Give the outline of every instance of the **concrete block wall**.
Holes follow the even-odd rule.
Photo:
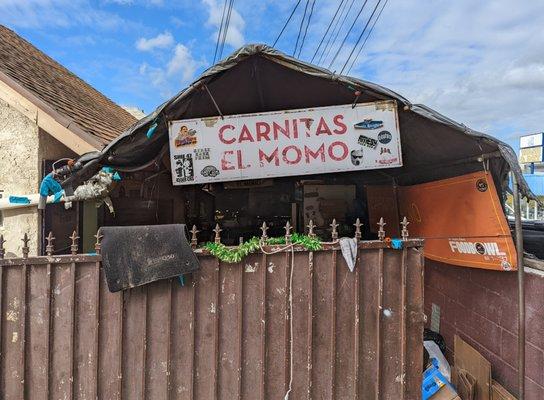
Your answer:
[[[54,160],[66,157],[74,158],[76,154],[60,142],[38,127],[36,123],[11,106],[0,98],[0,188],[4,196],[15,195],[24,195],[38,193],[42,172],[42,164],[44,159],[50,159]],[[2,211],[3,221],[0,227],[0,234],[4,235],[6,241],[5,245],[7,257],[21,256],[23,243],[21,240],[26,232],[30,240],[29,244],[30,254],[37,254],[41,237],[41,219],[36,207],[30,207]]]
[[[37,124],[0,99],[0,187],[3,191],[4,196],[15,195],[22,195],[38,192],[40,176],[40,165],[38,131]],[[0,234],[3,234],[6,241],[5,245],[7,252],[6,256],[20,256],[23,244],[21,240],[25,232],[29,235],[30,241],[29,245],[31,254],[36,254],[39,237],[39,216],[37,208],[26,208],[3,211],[3,223],[0,227]]]
[[[425,311],[430,322],[432,303],[440,306],[440,332],[445,338],[448,347],[447,356],[449,360],[453,361],[453,338],[456,333],[473,346],[492,363],[492,376],[513,394],[517,395],[517,274],[512,272],[488,271],[484,270],[450,266],[442,263],[426,260],[425,275]],[[533,270],[526,271],[526,400],[544,400],[544,272]]]

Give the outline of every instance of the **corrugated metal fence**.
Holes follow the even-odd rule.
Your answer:
[[[4,399],[282,399],[289,388],[292,362],[292,399],[419,399],[422,363],[423,291],[422,253],[413,247],[422,245],[422,241],[407,239],[402,250],[393,250],[383,241],[360,242],[356,270],[350,273],[337,245],[327,245],[323,251],[309,252],[299,248],[270,255],[255,252],[239,264],[225,264],[210,256],[199,253],[201,268],[182,288],[178,280],[165,280],[124,292],[110,293],[104,279],[99,255],[85,255],[28,257],[28,250],[23,258],[0,260],[0,390]]]

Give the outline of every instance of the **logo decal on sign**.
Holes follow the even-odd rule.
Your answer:
[[[205,177],[215,177],[219,175],[220,173],[220,172],[215,166],[211,165],[208,165],[210,166],[206,166],[201,172],[201,175]]]
[[[176,176],[175,178],[177,183],[181,183],[190,181],[194,181],[194,171],[192,154],[180,154],[178,155],[174,155],[175,164],[176,166],[175,170]]]
[[[351,161],[353,165],[358,166],[363,162],[363,150],[352,150],[351,153]]]
[[[476,183],[476,185],[477,189],[481,192],[485,192],[487,190],[488,186],[488,185],[485,179],[479,179]]]
[[[357,129],[362,129],[369,130],[378,129],[383,127],[383,121],[374,120],[370,119],[366,119],[358,123],[354,124],[354,128]]]
[[[194,149],[195,160],[209,160],[210,158],[210,148],[197,148],[199,149]]]
[[[367,147],[372,149],[376,149],[378,141],[375,139],[362,135],[360,135],[358,140],[358,144],[363,145],[361,146]]]
[[[383,147],[381,147],[380,151],[380,155],[385,154],[391,154],[391,150],[387,148]]]
[[[193,146],[197,144],[196,130],[192,129],[189,129],[186,125],[182,125],[177,135],[174,140],[174,144],[176,148],[184,147],[189,146]]]
[[[388,131],[381,131],[378,135],[378,141],[383,144],[387,144],[392,140],[392,136],[390,132]]]

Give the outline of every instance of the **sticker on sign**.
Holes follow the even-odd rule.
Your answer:
[[[305,109],[227,116],[223,119],[207,118],[174,121],[170,123],[169,138],[173,185],[196,184],[254,179],[400,167],[402,163],[401,147],[396,104],[393,100],[371,103]],[[364,124],[364,138],[360,133]],[[380,121],[373,125],[368,121]]]

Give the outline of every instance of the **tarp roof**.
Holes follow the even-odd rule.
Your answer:
[[[76,182],[89,177],[102,165],[109,165],[123,171],[139,169],[154,162],[167,151],[168,137],[168,122],[174,120],[218,116],[214,99],[223,115],[239,114],[326,106],[392,99],[398,102],[400,131],[404,166],[400,168],[388,169],[387,173],[401,185],[436,180],[484,169],[491,171],[499,191],[505,190],[508,184],[507,175],[510,170],[516,175],[523,195],[534,198],[522,175],[515,153],[510,146],[491,136],[473,130],[448,118],[424,105],[414,104],[395,92],[379,85],[352,77],[337,75],[330,71],[286,55],[266,45],[259,44],[245,46],[207,70],[191,85],[166,102],[110,143],[103,151],[85,155],[80,159],[86,166],[75,178]],[[145,134],[155,121],[158,125],[153,137],[149,138]],[[355,96],[357,91],[361,92],[360,97]]]

